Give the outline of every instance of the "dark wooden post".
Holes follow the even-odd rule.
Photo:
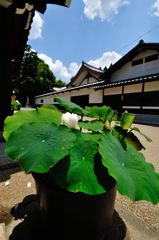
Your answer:
[[[12,82],[12,78],[16,77],[20,68],[21,63],[24,52],[25,47],[28,39],[29,33],[35,10],[40,11],[38,12],[44,13],[46,9],[46,6],[48,3],[53,4],[57,4],[62,6],[69,7],[71,0],[32,0],[28,1],[24,0],[14,0],[10,2],[7,1],[0,4],[0,131],[3,131],[4,121],[7,116],[12,114],[11,108]]]
[[[11,61],[10,48],[12,39],[10,37],[11,32],[10,30],[11,28],[8,17],[8,9],[6,9],[2,7],[0,7],[0,55],[0,131],[4,130],[3,129],[3,126],[4,120],[6,116],[11,115]]]
[[[15,13],[16,8],[13,4],[11,7],[5,8],[0,6],[0,63],[0,131],[4,130],[3,129],[4,121],[7,116],[12,114],[11,107],[12,83],[12,79],[16,77],[20,69],[20,67],[24,53],[24,51],[28,38],[29,32],[34,14],[34,8],[30,11],[24,9],[24,12],[21,14]]]

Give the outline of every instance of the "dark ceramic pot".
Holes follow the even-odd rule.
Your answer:
[[[54,236],[52,239],[63,240],[101,240],[123,240],[126,234],[125,225],[124,226],[124,230],[121,235],[118,229],[114,230],[114,215],[115,211],[114,208],[117,189],[116,183],[112,186],[110,190],[103,194],[95,195],[89,195],[82,193],[72,193],[64,190],[58,189],[56,186],[55,189],[47,184],[42,180],[44,179],[43,174],[32,173],[35,180],[36,188],[40,201],[40,209],[43,223],[47,232],[51,230],[50,234]]]

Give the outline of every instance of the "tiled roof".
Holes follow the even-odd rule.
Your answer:
[[[35,96],[35,98],[41,97],[48,96],[55,94],[64,93],[64,92],[68,92],[81,89],[84,88],[94,87],[96,91],[97,90],[105,88],[115,87],[125,85],[134,84],[146,81],[154,81],[158,79],[159,81],[159,73],[157,73],[155,74],[147,75],[138,77],[136,78],[132,78],[116,82],[111,83],[107,83],[103,80],[102,80],[99,82],[92,83],[68,88],[56,91],[57,92],[52,92]]]
[[[87,68],[100,73],[103,73],[103,70],[100,68],[98,68],[89,64],[85,62],[81,63]]]
[[[86,84],[74,87],[70,87],[65,89],[59,90],[55,92],[52,92],[48,93],[35,96],[35,98],[40,97],[47,96],[51,95],[56,94],[67,92],[69,92],[75,90],[80,90],[78,89],[93,87],[94,85],[94,87],[105,82],[104,80],[103,80],[99,82],[89,83],[91,84]]]
[[[123,65],[132,60],[132,58],[133,58],[141,52],[147,50],[158,50],[159,52],[159,43],[146,43],[142,40],[140,40],[138,44],[126,54],[110,67],[99,77],[102,79],[107,79],[107,77],[108,77],[114,72],[118,69],[120,69]]]
[[[112,82],[107,83],[104,81],[98,84],[98,86],[96,86],[96,90],[106,88],[121,86],[126,84],[126,85],[130,84],[134,84],[147,81],[154,81],[158,79],[159,79],[159,73],[157,73],[155,74],[147,75],[143,76],[135,77],[137,78],[132,78],[110,83]]]

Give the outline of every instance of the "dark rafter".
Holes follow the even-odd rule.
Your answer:
[[[0,114],[0,131],[4,130],[3,129],[3,125],[5,117],[11,114],[11,97],[12,91],[11,84],[12,80],[16,77],[19,72],[26,44],[28,39],[29,33],[34,15],[35,10],[44,13],[46,10],[48,4],[55,4],[66,7],[70,7],[71,0],[10,0],[0,0],[0,54]]]

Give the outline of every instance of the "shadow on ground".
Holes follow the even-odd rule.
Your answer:
[[[34,239],[42,240],[46,239],[59,240],[64,240],[66,236],[63,236],[63,232],[62,225],[59,230],[49,227],[48,224],[45,224],[41,217],[40,211],[39,208],[39,201],[37,195],[32,194],[24,198],[22,202],[14,206],[11,210],[11,214],[15,220],[20,219],[22,220],[22,222],[15,226],[11,233],[9,237],[9,240],[36,240]],[[120,217],[116,210],[114,213],[112,227],[110,230],[110,235],[104,239],[102,240],[129,240],[131,239],[127,236],[127,231],[126,226],[122,219]],[[69,240],[78,239],[78,235],[73,238],[69,238]],[[93,240],[92,237],[91,240]],[[79,230],[80,232],[80,227]]]
[[[15,173],[22,171],[23,170],[19,167],[21,166],[17,166],[15,167],[14,167],[6,169],[7,168],[1,169],[0,167],[0,182],[4,182],[10,179],[10,176]]]

